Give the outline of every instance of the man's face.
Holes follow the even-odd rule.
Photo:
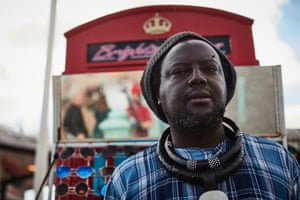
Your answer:
[[[210,46],[204,42],[199,40],[188,40],[175,45],[167,54],[162,62],[161,73],[161,82],[159,92],[159,97],[163,111],[164,111],[170,125],[175,125],[180,127],[193,129],[198,128],[210,128],[215,126],[222,118],[225,110],[226,94],[226,84],[220,59],[216,51]]]

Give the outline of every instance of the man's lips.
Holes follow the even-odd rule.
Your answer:
[[[192,93],[188,95],[187,98],[188,100],[193,102],[197,102],[201,103],[202,102],[206,102],[211,101],[211,96],[209,94],[205,93]]]
[[[195,93],[191,93],[187,95],[188,100],[189,99],[202,98],[211,98],[211,96],[207,93],[203,93],[193,92]]]

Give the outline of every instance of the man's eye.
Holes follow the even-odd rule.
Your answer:
[[[204,69],[208,72],[213,72],[217,71],[217,67],[215,66],[208,66]]]
[[[174,70],[172,74],[175,75],[181,75],[186,73],[188,71],[186,70],[175,70],[175,72]]]

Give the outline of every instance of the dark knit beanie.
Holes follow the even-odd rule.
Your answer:
[[[226,104],[231,100],[234,94],[235,87],[236,83],[236,71],[231,63],[221,51],[214,46],[214,44],[209,41],[196,33],[192,32],[182,32],[175,34],[167,39],[160,47],[156,53],[151,57],[146,66],[142,76],[141,81],[142,92],[145,99],[147,103],[151,109],[162,121],[167,122],[166,117],[161,107],[158,103],[158,96],[157,92],[159,91],[160,83],[161,69],[161,65],[162,61],[171,48],[177,44],[184,40],[189,40],[194,39],[203,41],[210,45],[218,54],[220,58],[226,82],[227,93],[227,97]]]

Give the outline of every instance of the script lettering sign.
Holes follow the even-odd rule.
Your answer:
[[[87,63],[104,62],[117,62],[133,60],[148,59],[157,51],[159,47],[163,42],[165,40],[149,40],[145,41],[139,41],[121,42],[94,44],[88,44],[87,49]],[[210,41],[225,54],[230,54],[231,52],[229,36],[214,36],[212,37],[205,37]]]

